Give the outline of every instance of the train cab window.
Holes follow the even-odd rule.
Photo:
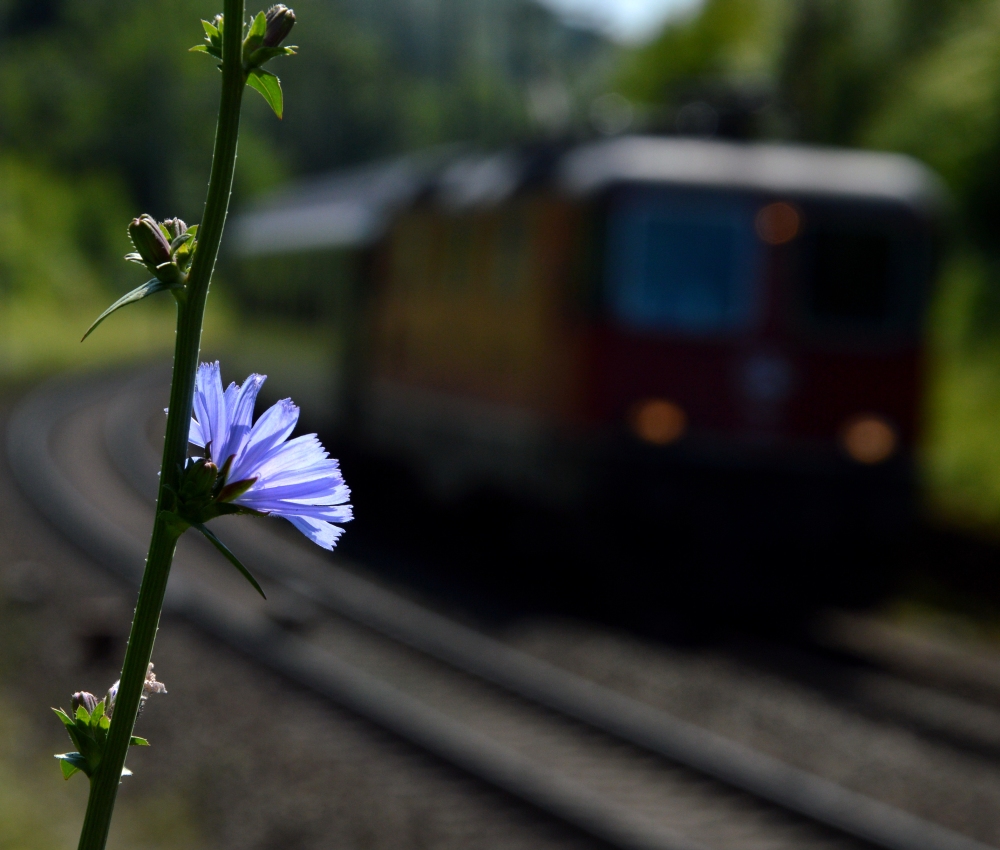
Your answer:
[[[818,232],[813,239],[812,273],[808,279],[806,296],[808,309],[812,318],[821,323],[865,325],[884,325],[891,311],[891,262],[892,246],[890,238],[886,234],[842,231]]]
[[[758,249],[753,230],[752,210],[737,198],[711,197],[651,190],[636,190],[612,203],[609,215],[606,272],[607,304],[615,320],[626,326],[642,330],[690,333],[712,333],[732,331],[746,326],[752,318],[754,284],[759,272]]]
[[[866,226],[841,222],[819,223],[804,235],[801,258],[801,303],[809,326],[819,331],[851,336],[903,332],[911,328],[919,316],[927,269],[926,247],[915,237],[873,221]]]

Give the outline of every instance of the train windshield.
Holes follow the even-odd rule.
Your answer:
[[[815,211],[799,246],[802,307],[809,326],[815,330],[840,336],[881,335],[917,330],[919,326],[923,297],[932,262],[927,242],[888,219],[861,218],[856,211],[853,222],[844,214],[827,221],[820,211]]]
[[[752,320],[755,282],[759,271],[759,251],[753,228],[753,210],[739,199],[689,194],[650,189],[632,191],[614,201],[610,210],[606,263],[607,304],[615,320],[628,327],[643,330],[706,333],[730,332],[744,327]]]

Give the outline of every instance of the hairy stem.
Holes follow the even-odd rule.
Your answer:
[[[198,231],[198,244],[185,291],[178,300],[178,319],[170,397],[156,517],[107,741],[101,763],[92,778],[87,809],[78,850],[103,850],[106,844],[120,780],[152,652],[170,570],[179,532],[161,514],[169,488],[175,488],[187,453],[189,427],[205,305],[227,215],[235,166],[241,102],[245,83],[242,65],[243,0],[225,0],[221,99],[211,174],[203,217]]]

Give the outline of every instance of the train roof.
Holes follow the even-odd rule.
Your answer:
[[[941,180],[931,170],[910,156],[881,152],[768,143],[743,143],[695,139],[630,136],[584,145],[569,151],[560,164],[559,177],[562,186],[573,193],[588,194],[617,183],[636,182],[684,186],[740,189],[780,195],[836,197],[897,203],[931,212],[944,205],[946,194]]]
[[[827,197],[907,206],[922,215],[935,215],[945,207],[947,194],[939,177],[917,160],[898,154],[786,144],[752,143],[646,136],[626,136],[559,149],[512,149],[484,155],[456,147],[438,148],[313,179],[276,194],[234,220],[236,252],[245,256],[315,248],[360,247],[373,242],[382,234],[395,213],[423,199],[447,209],[456,210],[499,205],[529,185],[545,185],[569,196],[586,197],[623,183],[748,191],[793,197]]]

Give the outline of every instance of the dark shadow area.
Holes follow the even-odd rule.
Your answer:
[[[882,601],[903,583],[920,535],[841,523],[839,529],[812,536],[790,520],[785,528],[760,527],[739,517],[740,507],[753,500],[754,477],[744,478],[728,490],[729,505],[712,504],[713,490],[707,486],[692,503],[657,516],[626,500],[572,512],[558,512],[485,489],[450,503],[431,498],[411,472],[383,459],[348,452],[341,458],[356,504],[365,506],[341,542],[341,549],[389,579],[464,609],[479,620],[499,622],[541,614],[587,619],[668,641],[713,641],[734,631],[796,636],[817,610],[830,606],[867,607]]]

